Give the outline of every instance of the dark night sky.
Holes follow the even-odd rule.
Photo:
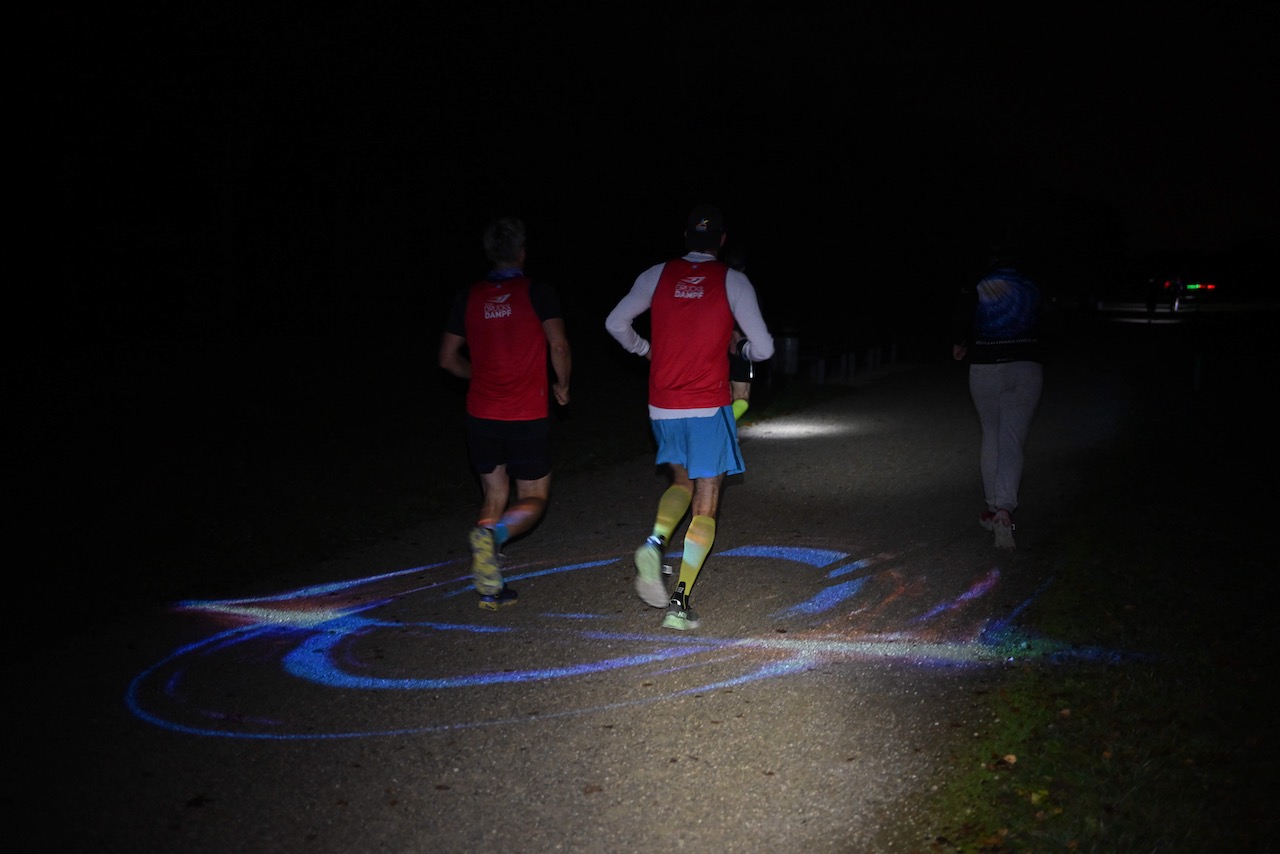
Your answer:
[[[743,243],[769,327],[834,350],[890,343],[947,359],[945,318],[955,287],[975,277],[992,241],[1010,233],[1051,295],[1077,296],[1122,273],[1135,254],[1160,249],[1215,254],[1270,287],[1277,268],[1276,59],[1277,4],[1218,4],[1136,21],[1062,16],[1040,5],[1013,19],[898,2],[891,11],[805,12],[777,5],[753,12],[686,4],[666,15],[649,4],[601,7],[597,18],[530,3],[509,14],[494,4],[436,2],[388,12],[328,5],[125,4],[48,13],[37,81],[53,120],[34,131],[57,155],[52,276],[37,280],[33,306],[22,306],[5,378],[20,439],[10,444],[30,472],[27,506],[60,508],[40,521],[75,515],[85,548],[163,528],[171,510],[180,534],[205,490],[237,496],[310,459],[323,480],[335,458],[358,470],[366,447],[398,448],[461,416],[459,389],[435,364],[439,335],[453,294],[484,270],[480,232],[491,215],[516,213],[530,225],[529,271],[559,290],[574,351],[574,401],[606,401],[623,376],[643,379],[643,363],[624,354],[603,330],[603,317],[645,267],[681,252],[685,213],[692,204],[712,200],[725,209],[731,239]],[[35,541],[73,546],[62,533]]]
[[[1068,288],[1101,274],[1118,258],[1158,249],[1221,253],[1277,234],[1277,15],[1274,4],[1232,4],[1168,10],[1146,19],[1055,17],[1051,9],[1008,18],[903,3],[874,17],[864,10],[803,15],[778,9],[721,16],[717,5],[680,16],[618,7],[599,18],[560,16],[528,5],[497,20],[481,20],[476,4],[435,4],[396,12],[271,6],[243,11],[64,12],[53,28],[63,35],[55,62],[61,176],[63,299],[84,314],[131,305],[190,318],[225,312],[237,322],[268,325],[312,311],[368,320],[415,317],[434,337],[447,296],[482,266],[478,232],[489,215],[523,215],[531,229],[530,271],[555,282],[595,324],[643,267],[679,250],[684,211],[705,199],[724,206],[732,237],[745,242],[762,295],[798,280],[831,280],[841,293],[893,278],[897,294],[925,293],[968,274],[992,238],[1010,228]]]

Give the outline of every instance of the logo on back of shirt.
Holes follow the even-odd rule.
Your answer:
[[[485,299],[483,315],[485,319],[508,317],[512,315],[512,308],[508,301],[511,295],[507,293]]]
[[[705,294],[703,283],[706,277],[702,276],[692,276],[681,279],[676,283],[674,291],[674,297],[680,299],[701,299]]]

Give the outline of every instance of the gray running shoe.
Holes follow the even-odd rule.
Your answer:
[[[1016,549],[1013,534],[1015,526],[1008,512],[1000,509],[993,518],[992,525],[996,549],[1009,550]]]
[[[668,603],[669,597],[663,577],[661,540],[651,535],[634,553],[634,561],[636,569],[635,589],[640,598],[652,607],[662,607]]]
[[[679,630],[692,630],[700,627],[700,620],[697,613],[685,602],[673,598],[667,607],[662,624],[663,628]]]
[[[469,533],[469,544],[472,558],[471,563],[471,570],[474,587],[482,597],[495,597],[502,591],[504,584],[498,563],[498,553],[492,530],[477,526]]]

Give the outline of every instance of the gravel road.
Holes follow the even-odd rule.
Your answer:
[[[601,467],[558,474],[552,510],[534,535],[508,545],[503,569],[522,600],[497,614],[477,610],[467,581],[464,547],[471,506],[448,507],[383,535],[212,578],[195,570],[218,556],[170,553],[171,577],[67,609],[75,624],[59,621],[34,635],[49,655],[25,658],[17,692],[27,724],[13,730],[20,761],[7,793],[21,838],[39,839],[46,850],[226,852],[469,851],[912,851],[927,843],[910,803],[939,782],[947,745],[990,727],[975,698],[994,689],[1019,658],[1017,615],[1044,588],[1075,532],[1079,497],[1107,477],[1145,380],[1122,361],[1080,358],[1051,367],[1030,445],[1014,554],[997,552],[978,525],[977,429],[961,365],[943,361],[890,365],[848,383],[847,393],[742,430],[748,472],[727,485],[714,550],[694,592],[704,625],[689,635],[660,630],[661,613],[633,595],[630,553],[645,534],[665,482],[644,452]],[[631,401],[563,425],[561,443],[644,416]],[[444,493],[458,489],[458,470],[442,465],[435,470]],[[413,446],[403,430],[386,428],[384,451]],[[287,521],[290,500],[268,489],[256,501],[274,501]],[[411,455],[399,468],[413,470],[434,460]],[[577,395],[591,394],[592,372],[584,371]]]

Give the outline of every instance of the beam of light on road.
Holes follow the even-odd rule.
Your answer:
[[[741,427],[739,431],[741,437],[752,441],[771,440],[792,440],[806,438],[869,435],[880,429],[869,419],[852,418],[840,421],[829,418],[789,415],[784,417],[773,419],[757,424]]]

